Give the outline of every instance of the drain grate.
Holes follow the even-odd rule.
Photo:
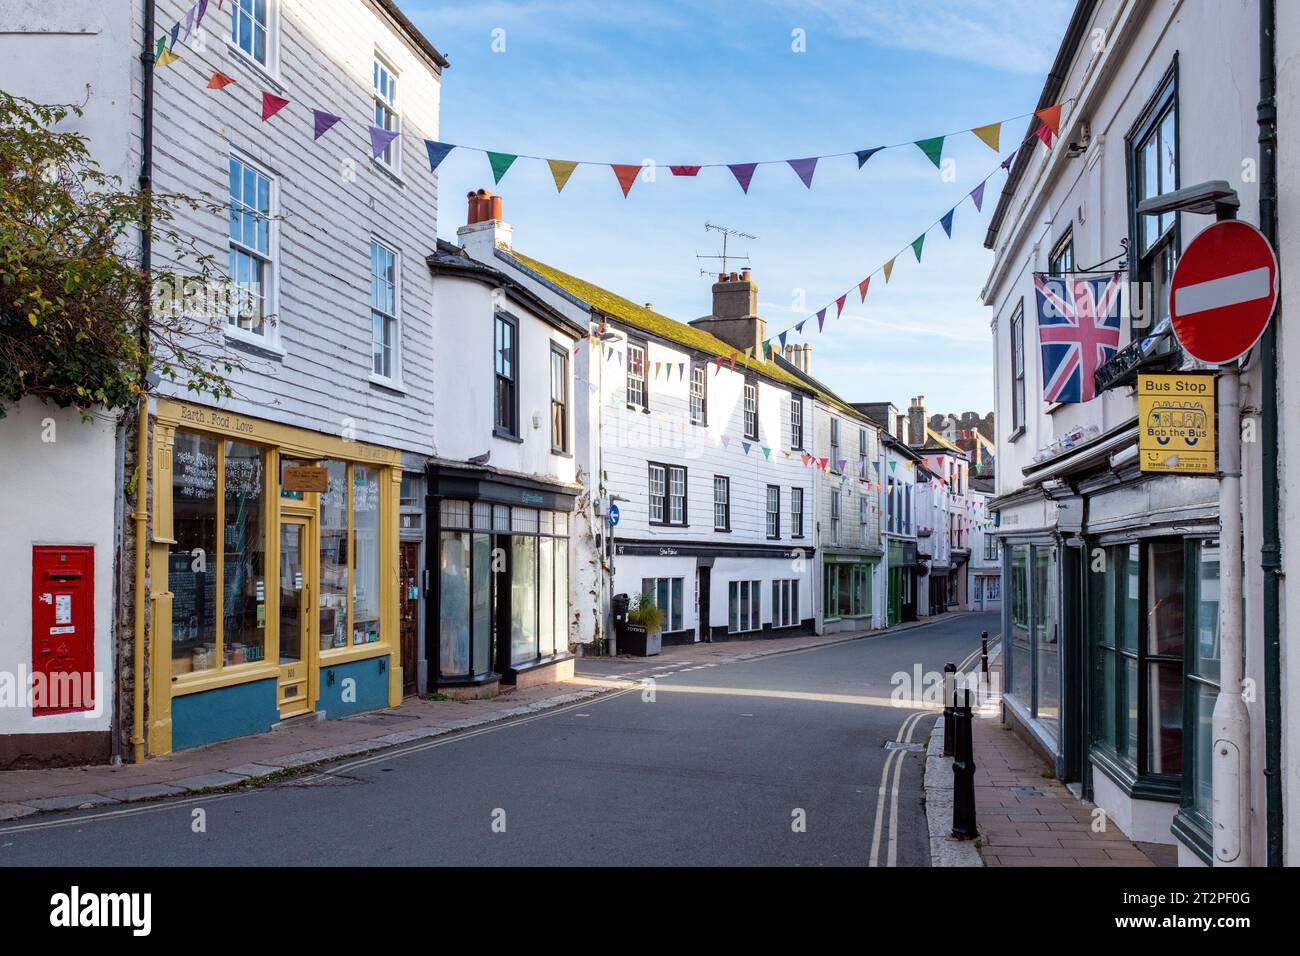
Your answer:
[[[894,740],[889,740],[884,744],[884,749],[889,750],[901,750],[907,752],[914,752],[919,753],[925,750],[923,743],[905,743]]]

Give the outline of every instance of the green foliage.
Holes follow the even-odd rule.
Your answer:
[[[662,627],[666,619],[665,611],[657,606],[654,595],[648,592],[641,595],[630,605],[628,613],[628,623],[643,626],[649,631],[657,630]]]
[[[80,411],[85,418],[93,407],[125,408],[146,392],[151,372],[183,383],[190,391],[224,397],[232,393],[226,378],[240,364],[223,349],[224,315],[187,313],[171,301],[154,302],[153,288],[183,288],[187,282],[214,288],[209,257],[201,256],[171,225],[179,209],[224,211],[223,207],[187,197],[121,189],[117,179],[102,172],[91,156],[86,138],[61,126],[83,116],[79,106],[38,104],[0,91],[0,415],[27,395]],[[140,243],[147,234],[155,245],[156,260],[171,267],[146,276],[140,268]]]

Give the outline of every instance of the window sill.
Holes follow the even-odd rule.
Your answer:
[[[395,185],[404,190],[407,187],[405,181],[401,175],[400,170],[394,170],[377,158],[372,157],[370,164],[382,174],[392,180]],[[402,137],[399,135],[394,144],[400,143]]]
[[[732,529],[728,527],[722,528],[716,527],[713,529],[714,533],[724,533],[728,534],[732,533]]]
[[[1025,434],[1025,426],[1020,426],[1010,433],[1007,439],[1008,443],[1014,443]]]
[[[208,671],[171,676],[171,696],[179,696],[207,691],[257,681],[277,678],[279,673],[278,666],[264,662],[256,662],[240,665],[229,665]]]
[[[405,396],[407,393],[400,381],[386,377],[371,372],[369,379],[371,385],[400,396]]]
[[[1158,777],[1138,775],[1114,754],[1101,745],[1089,744],[1089,756],[1095,768],[1099,769],[1130,798],[1163,802],[1179,802],[1181,798],[1181,786],[1180,777]]]
[[[566,450],[552,447],[551,454],[556,457],[570,459],[574,457],[573,453]]]
[[[283,361],[287,356],[287,352],[275,341],[266,337],[234,327],[228,326],[223,330],[225,340],[229,344],[246,351],[250,351],[262,357],[277,361]]]
[[[260,63],[238,46],[230,37],[225,36],[225,45],[228,52],[236,58],[236,60],[255,73],[258,77],[273,87],[276,93],[285,93],[285,88],[278,77],[278,70],[274,70],[268,66]]]
[[[499,428],[493,429],[493,437],[519,444],[523,443],[523,438],[506,430]]]
[[[381,640],[372,643],[320,650],[318,662],[320,667],[337,666],[345,663],[388,655],[392,653],[391,649],[385,641]]]
[[[647,523],[650,527],[663,528],[688,528],[690,524],[683,523],[679,523],[648,521]]]

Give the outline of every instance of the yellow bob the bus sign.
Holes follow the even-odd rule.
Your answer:
[[[1139,454],[1141,471],[1146,472],[1212,475],[1216,473],[1215,424],[1215,378],[1213,374],[1147,374],[1138,376],[1139,428]]]

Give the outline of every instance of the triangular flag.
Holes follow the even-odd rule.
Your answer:
[[[878,475],[880,470],[880,465],[879,461],[872,461],[872,465]]]
[[[803,464],[807,466],[809,459],[809,455],[806,453],[802,453],[801,456]]]
[[[762,451],[764,455],[764,457],[770,459],[771,451],[771,447],[762,447]]]
[[[547,162],[557,188],[557,193],[562,191],[576,168],[577,163],[572,161],[551,160],[547,160]]]
[[[396,131],[387,130],[370,125],[369,132],[372,149],[372,157],[378,158],[400,134]]]
[[[669,167],[672,175],[679,176],[694,177],[699,173],[701,166],[678,165]]]
[[[973,201],[977,211],[981,211],[985,185],[982,181],[977,187],[971,191],[970,196]]]
[[[787,162],[796,173],[804,184],[806,188],[811,188],[811,184],[818,159],[817,157],[812,157],[796,160],[787,160]]]
[[[889,461],[889,465],[891,472],[896,470],[896,466],[897,462],[895,461]]]
[[[756,163],[750,163],[746,164],[739,164],[727,165],[741,187],[743,192],[747,194],[748,189],[757,165]]]
[[[796,333],[801,333],[804,325],[807,319],[805,319],[796,324],[795,329]]]
[[[864,302],[868,290],[870,279],[869,275],[858,284],[858,288],[860,292],[861,301]]]
[[[517,155],[512,154],[487,151],[487,156],[489,160],[495,183],[499,183],[506,172],[517,158]]]
[[[661,365],[661,362],[654,362],[654,378],[656,379],[659,377]]]
[[[922,253],[925,237],[925,233],[923,233],[915,239],[911,245],[917,260],[919,263],[921,261]]]
[[[207,85],[208,89],[220,90],[235,82],[233,78],[219,71],[214,71]]]
[[[1048,124],[1044,123],[1038,127],[1035,135],[1050,149],[1052,145],[1052,132]]]
[[[748,455],[752,447],[752,445],[748,442],[742,442],[743,451],[745,455]]]
[[[721,356],[718,356],[715,361],[715,376],[720,372],[723,359]]]
[[[181,59],[179,55],[174,53],[170,50],[164,50],[157,60],[155,66],[158,68],[164,68]]]
[[[860,150],[855,152],[858,162],[859,169],[876,153],[885,147],[875,147],[868,149]]]
[[[941,156],[945,137],[939,136],[914,142],[938,169],[941,163]]]
[[[266,121],[283,108],[288,105],[289,100],[268,92],[262,92],[262,121]]]
[[[186,17],[185,31],[184,38],[187,40],[192,31],[194,18],[196,10],[196,6],[192,6],[187,12]]]
[[[159,60],[166,46],[167,40],[167,35],[165,34],[158,38],[155,48],[155,63]]]
[[[952,232],[952,224],[955,211],[955,208],[949,210],[942,218],[940,221],[948,237],[951,238]]]
[[[999,148],[1001,121],[971,129],[971,132],[975,135],[983,142],[996,152]]]
[[[321,110],[314,110],[314,139],[318,139],[334,125],[340,121],[341,117]]]
[[[783,352],[786,344],[787,336],[787,331],[782,331],[784,332],[779,333],[778,337],[782,351]]]
[[[425,143],[430,165],[431,172],[436,171],[440,164],[455,147],[455,145],[431,140],[425,140]]]
[[[824,326],[824,322],[826,311],[824,307],[817,313],[816,317],[818,322],[819,333]]]
[[[1062,104],[1056,104],[1056,105],[1036,111],[1035,115],[1043,121],[1050,129],[1054,136],[1059,136],[1060,130],[1060,120],[1062,108]]]
[[[837,468],[836,470],[842,473],[845,469],[846,461],[845,459],[839,459],[837,463]]]
[[[196,22],[196,26],[201,26],[208,4],[209,0],[199,0],[197,16]]]
[[[836,300],[837,310],[837,318],[841,315],[844,307],[847,296],[847,294],[841,296]]]
[[[625,198],[627,197],[638,173],[640,172],[641,166],[636,164],[624,165],[610,164],[622,189]]]
[[[169,48],[174,50],[179,35],[180,25],[178,21],[177,23],[173,25],[170,35],[170,43]]]
[[[1005,170],[1009,170],[1012,163],[1016,155],[1015,150],[1003,160],[999,167]]]
[[[886,283],[889,283],[895,260],[893,257],[887,262],[886,262],[883,268]]]
[[[770,339],[766,339],[761,343],[761,347],[764,358],[766,359],[770,358],[771,348]]]
[[[730,437],[724,434],[721,438],[721,442],[724,447],[729,447]]]

